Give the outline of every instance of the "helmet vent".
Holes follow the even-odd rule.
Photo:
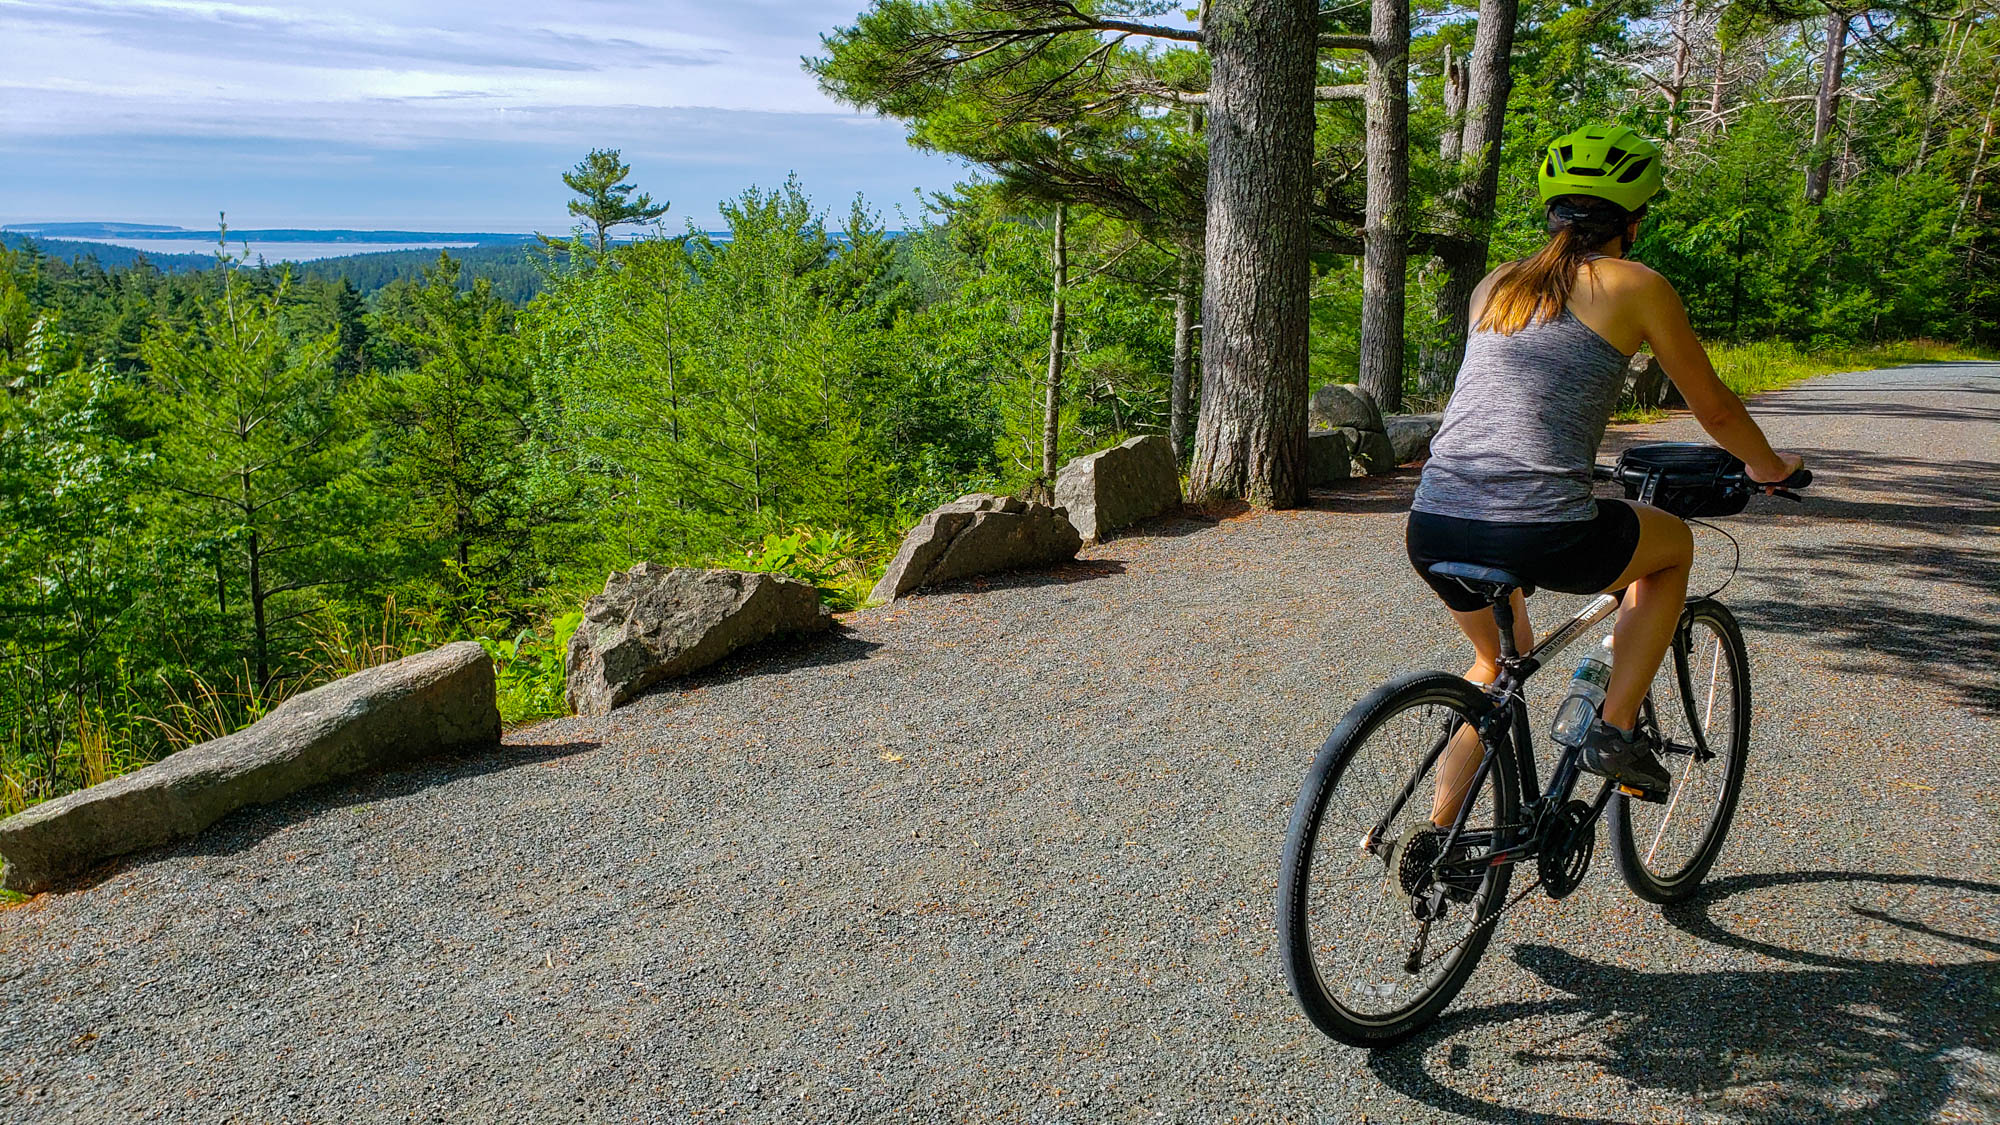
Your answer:
[[[1615,147],[1608,149],[1606,160],[1607,166],[1614,167],[1624,161],[1629,155],[1628,151]]]
[[[1653,160],[1650,156],[1636,162],[1618,177],[1618,182],[1628,184],[1636,182],[1649,166]]]
[[[1568,145],[1563,145],[1557,151],[1557,155],[1563,166],[1568,167],[1572,160],[1572,146]]]

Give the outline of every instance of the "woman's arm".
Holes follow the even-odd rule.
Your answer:
[[[1776,482],[1790,476],[1803,462],[1797,454],[1777,454],[1738,396],[1722,383],[1693,330],[1679,296],[1666,279],[1649,270],[1638,303],[1645,338],[1669,378],[1680,391],[1698,423],[1717,443],[1744,462],[1749,477],[1760,482]]]

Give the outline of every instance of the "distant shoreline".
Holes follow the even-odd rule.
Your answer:
[[[228,243],[304,243],[361,245],[393,244],[398,248],[412,248],[412,244],[469,246],[527,244],[537,240],[534,233],[413,231],[293,228],[229,229]],[[60,223],[19,223],[0,225],[0,233],[66,241],[93,241],[117,245],[132,242],[199,242],[214,245],[216,232],[195,229],[137,224],[64,222]]]

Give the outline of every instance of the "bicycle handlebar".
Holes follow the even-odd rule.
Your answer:
[[[1796,491],[1812,484],[1813,474],[1810,469],[1801,467],[1780,482],[1759,482],[1740,472],[1720,477],[1719,483],[1749,490],[1772,490],[1771,494],[1802,502],[1802,498],[1796,495]],[[1626,468],[1622,474],[1614,466],[1594,465],[1592,474],[1595,479],[1638,485],[1644,480],[1647,471],[1636,468]]]

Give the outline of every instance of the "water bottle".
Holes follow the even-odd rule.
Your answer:
[[[1572,678],[1568,694],[1558,708],[1552,731],[1553,740],[1565,746],[1580,746],[1584,741],[1605,697],[1611,673],[1612,636],[1603,637],[1601,652],[1588,652],[1579,664]]]

